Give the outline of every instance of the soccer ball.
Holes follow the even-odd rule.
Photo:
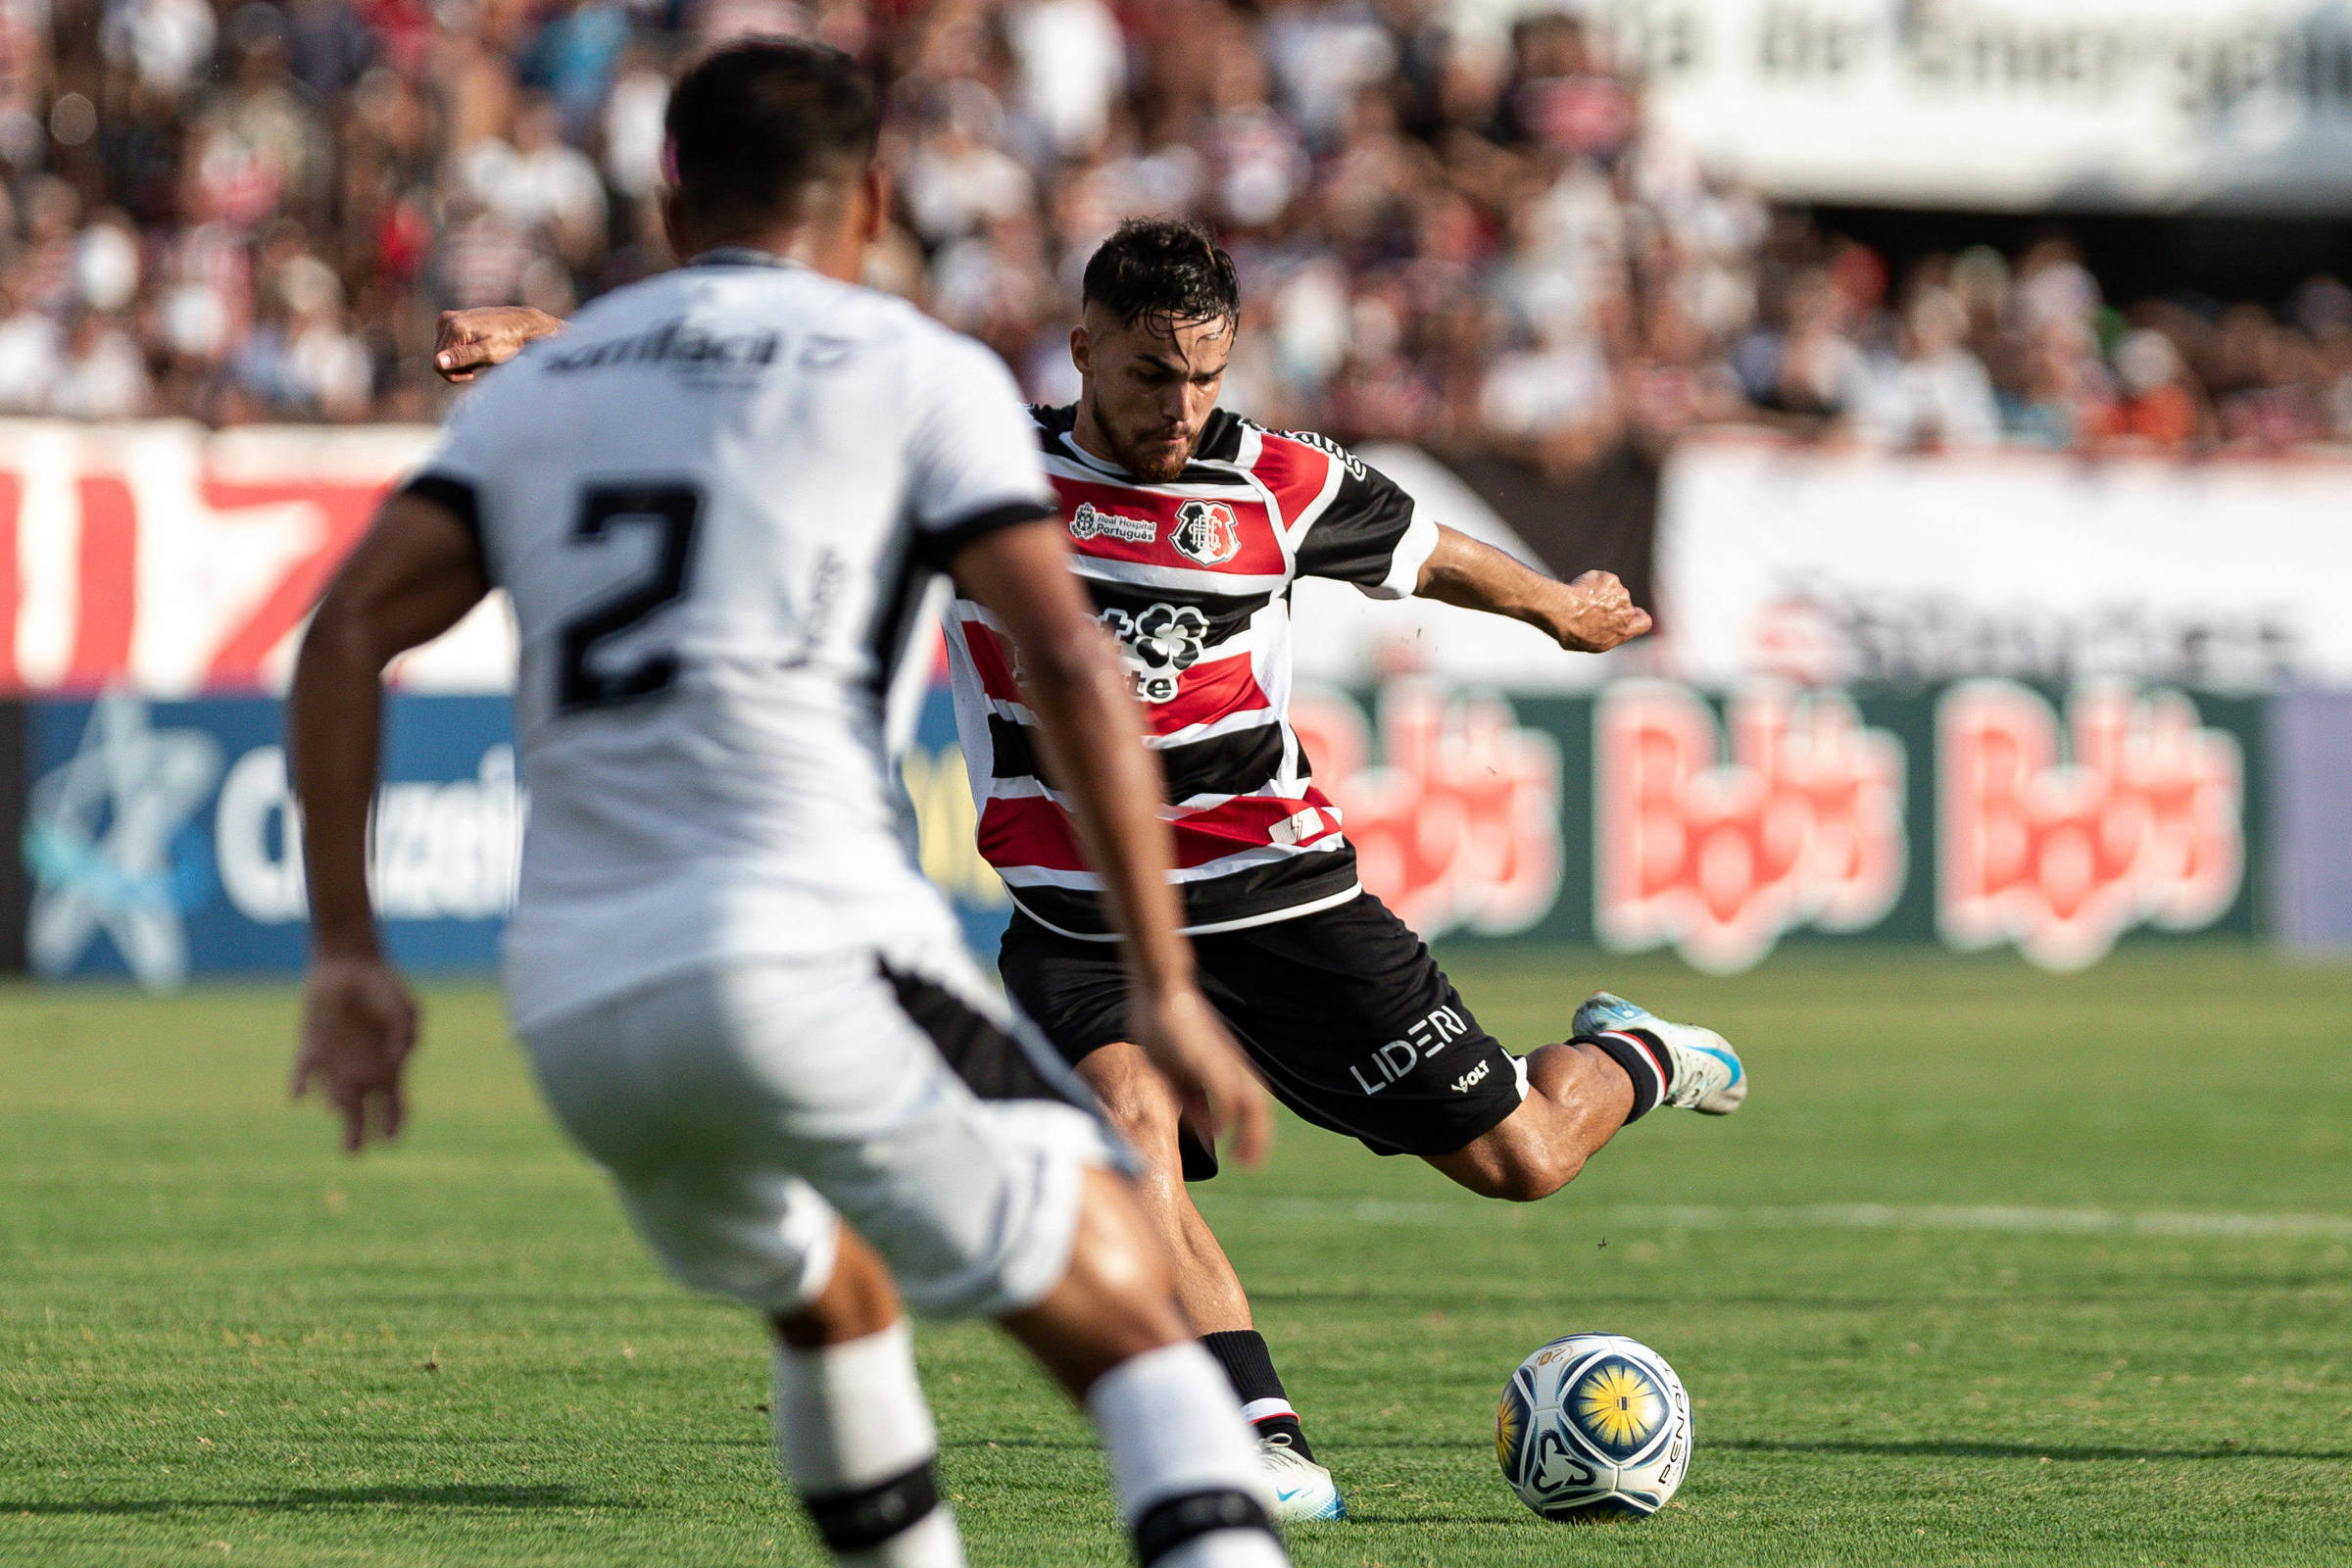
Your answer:
[[[1690,1414],[1688,1396],[1675,1372],[1657,1352],[1627,1337],[1590,1332],[1557,1339],[1527,1357],[1504,1387],[1497,1417],[1496,1449],[1503,1475],[1523,1501],[1540,1516],[1555,1520],[1649,1515],[1671,1498],[1686,1473],[1690,1448]]]

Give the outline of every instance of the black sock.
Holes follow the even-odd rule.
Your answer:
[[[1216,1332],[1201,1336],[1201,1343],[1224,1370],[1258,1437],[1285,1444],[1310,1461],[1313,1455],[1261,1335],[1253,1330]]]
[[[1625,1120],[1630,1125],[1655,1106],[1671,1089],[1671,1066],[1666,1051],[1653,1035],[1644,1030],[1613,1030],[1583,1037],[1573,1043],[1592,1045],[1609,1055],[1628,1075],[1634,1090],[1634,1107]]]

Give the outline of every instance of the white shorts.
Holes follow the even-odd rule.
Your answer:
[[[1080,1082],[984,981],[959,945],[929,941],[886,952],[868,949],[812,958],[748,960],[683,973],[530,1027],[524,1039],[548,1101],[567,1130],[614,1178],[633,1222],[653,1250],[682,1281],[779,1315],[799,1309],[826,1286],[843,1219],[886,1259],[906,1301],[929,1314],[1002,1316],[1034,1304],[1066,1271],[1084,1166],[1128,1164]]]

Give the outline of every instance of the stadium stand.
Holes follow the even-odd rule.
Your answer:
[[[437,310],[518,301],[556,311],[666,263],[654,219],[667,76],[710,43],[752,32],[814,33],[868,60],[890,79],[901,222],[878,279],[995,345],[1041,399],[1072,390],[1063,339],[1079,264],[1121,215],[1187,212],[1214,221],[1242,264],[1250,318],[1226,401],[1267,421],[1466,456],[1519,457],[1565,480],[1605,453],[1707,421],[1760,421],[1905,447],[2015,442],[2061,449],[2276,449],[2352,438],[2352,289],[2318,277],[2272,306],[2178,298],[2113,303],[2066,239],[1914,259],[1894,277],[1881,255],[1714,177],[1640,114],[1642,88],[1574,17],[1535,14],[1506,28],[1459,25],[1443,0],[1298,0],[1242,8],[1211,0],[948,0],[865,5],[766,0],[13,0],[0,24],[0,412],[106,418],[173,414],[212,423],[429,419],[445,394],[423,368]]]

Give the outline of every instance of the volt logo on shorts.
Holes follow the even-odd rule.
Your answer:
[[[1359,1062],[1350,1064],[1349,1071],[1358,1088],[1367,1096],[1376,1094],[1409,1074],[1420,1061],[1433,1058],[1452,1042],[1469,1034],[1468,1023],[1451,1006],[1441,1006],[1409,1027],[1404,1038],[1390,1041]],[[1456,1092],[1463,1092],[1478,1079],[1475,1075],[1455,1085]],[[1482,1062],[1479,1072],[1482,1077],[1486,1067]]]
[[[1492,1063],[1482,1060],[1473,1070],[1454,1080],[1451,1086],[1453,1093],[1463,1094],[1486,1078],[1489,1074]]]

